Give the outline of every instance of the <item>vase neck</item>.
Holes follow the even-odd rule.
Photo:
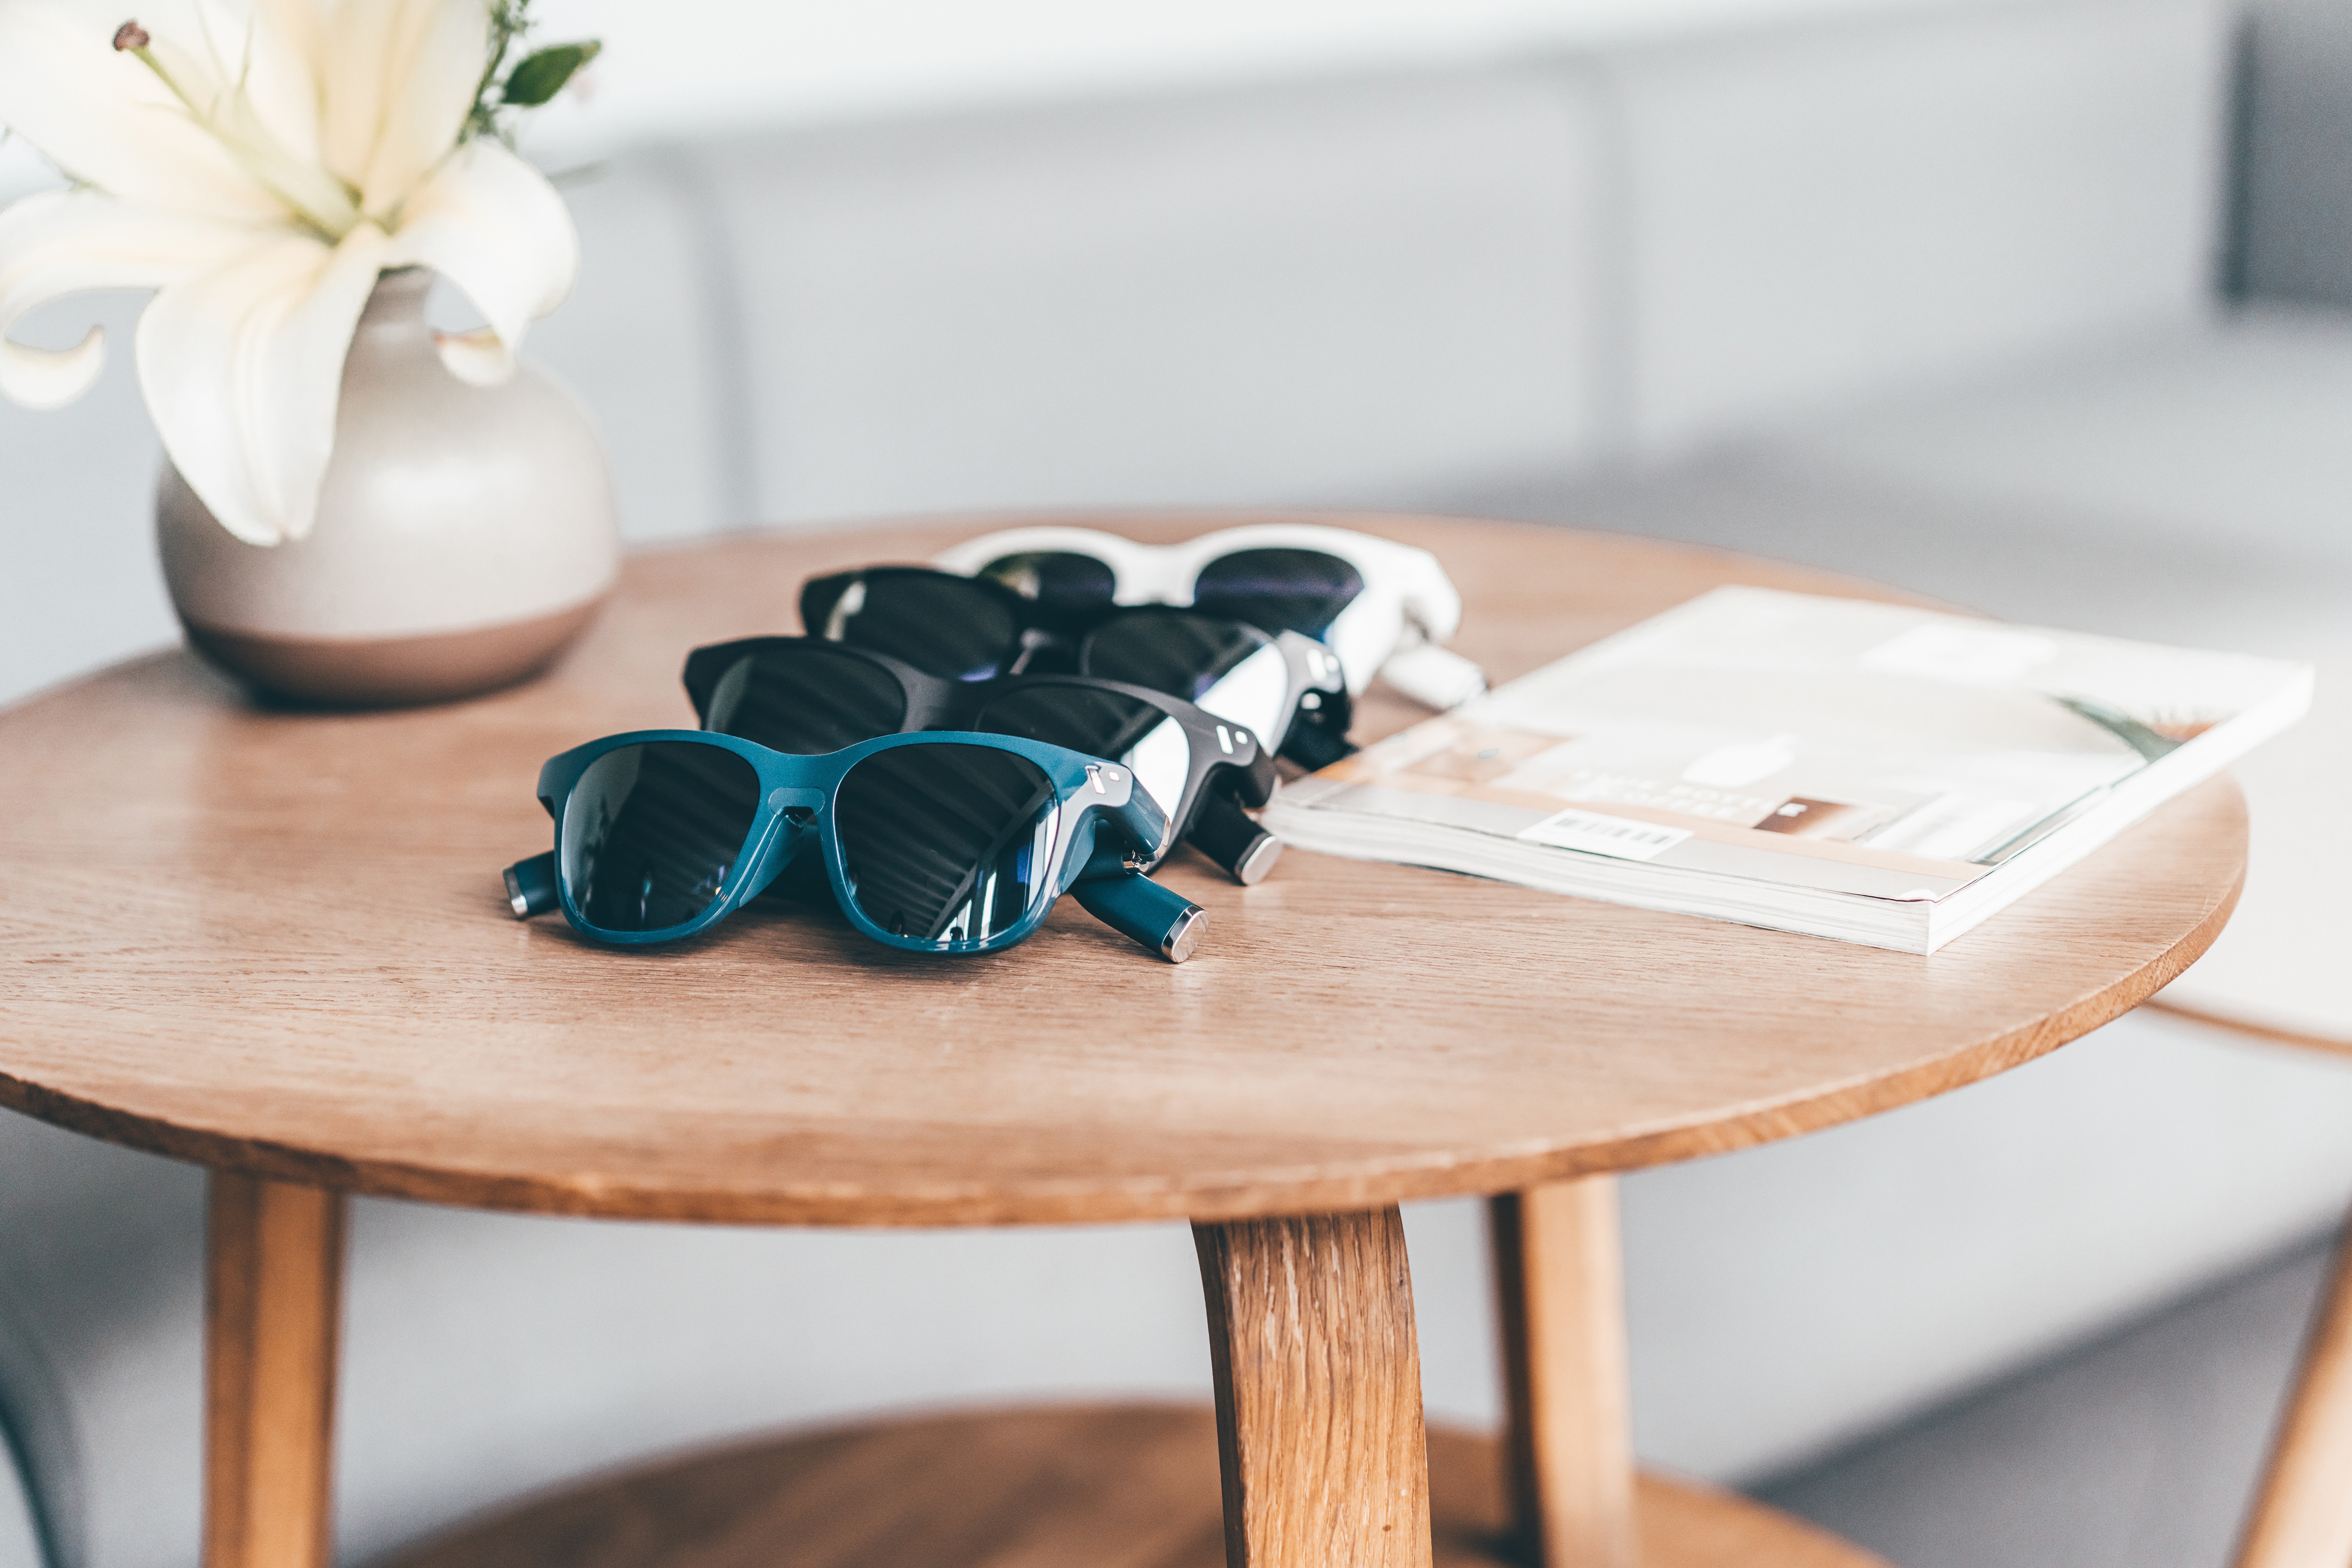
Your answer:
[[[380,276],[356,328],[346,362],[346,377],[365,368],[380,370],[428,357],[439,363],[433,335],[424,310],[436,275],[428,268],[407,268]]]
[[[428,268],[417,267],[385,272],[379,278],[360,321],[362,330],[423,329],[425,301],[436,275]]]

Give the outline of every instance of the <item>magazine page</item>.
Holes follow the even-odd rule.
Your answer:
[[[1513,843],[1890,899],[1938,900],[2106,797],[2117,785],[2279,691],[2304,671],[2273,661],[2029,629],[1862,601],[1726,587],[1370,748],[1285,793],[1298,808],[1463,829]]]

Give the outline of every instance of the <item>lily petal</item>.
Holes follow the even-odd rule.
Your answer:
[[[307,124],[301,121],[299,99],[309,74],[252,16],[223,15],[216,4],[196,5],[194,46],[161,35],[151,38],[146,56],[201,124],[231,153],[249,178],[326,236],[345,233],[359,216],[353,193],[318,163],[315,110]],[[308,153],[291,145],[273,128],[273,119],[289,124],[298,139],[307,138]],[[256,88],[263,89],[270,113],[253,97]]]
[[[6,341],[7,333],[26,311],[55,299],[96,289],[155,289],[217,263],[254,244],[254,232],[236,226],[210,224],[135,207],[93,189],[36,194],[0,212],[0,395],[36,409],[60,406],[85,393],[103,368],[103,333],[95,328],[70,351],[42,351]]]
[[[558,309],[570,291],[579,266],[577,233],[562,197],[540,172],[495,141],[476,140],[447,160],[408,199],[389,248],[387,265],[417,264],[432,267],[466,294],[509,353],[520,343],[529,321]],[[467,371],[452,363],[451,369],[464,377]]]
[[[434,334],[436,350],[445,367],[459,380],[480,388],[497,386],[511,379],[519,366],[514,355],[497,333],[487,328],[460,332],[437,331]]]
[[[389,221],[410,193],[455,147],[477,93],[488,46],[488,13],[483,0],[340,0],[326,26],[320,58],[323,100],[322,149],[329,169],[360,193],[362,210],[382,221]]]
[[[314,121],[323,101],[325,33],[324,7],[331,0],[255,0],[254,11],[293,56],[299,59],[310,81],[312,92],[312,113]]]
[[[237,10],[213,0],[200,0],[201,34],[218,57],[222,74],[238,86],[255,121],[293,159],[315,168],[320,167],[320,88],[309,36],[317,31],[317,9],[313,0],[271,0]]]
[[[179,0],[186,19],[173,36],[155,26],[150,49],[172,74],[173,83],[196,102],[252,176],[339,232],[356,216],[355,195],[324,169],[320,153],[320,89],[307,35],[317,28],[316,6],[309,0],[257,5],[247,0]]]
[[[69,174],[118,196],[155,209],[229,221],[270,222],[284,215],[278,201],[248,176],[227,149],[200,126],[155,74],[134,55],[114,50],[104,28],[44,0],[0,0],[0,120]]]
[[[221,264],[164,288],[144,311],[136,337],[141,382],[165,448],[187,482],[226,529],[248,542],[266,546],[307,535],[315,520],[320,490],[332,450],[344,359],[383,261],[386,237],[364,222],[333,247],[298,231],[281,231]]]

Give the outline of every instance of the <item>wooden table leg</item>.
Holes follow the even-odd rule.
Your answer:
[[[343,1261],[344,1197],[326,1190],[215,1171],[210,1179],[206,1316],[206,1406],[204,1568],[325,1568],[331,1562],[332,1434]]]
[[[1615,1179],[1602,1176],[1498,1195],[1489,1206],[1505,1368],[1508,1428],[1507,1444],[1516,1542],[1523,1559],[1542,1568],[1633,1568],[1637,1562],[1621,1246]]]
[[[2239,1568],[2346,1568],[2352,1563],[2352,1222],[2348,1222],[2337,1253],[2329,1288],[2307,1343],[2301,1373],[2237,1562]]]
[[[1433,1547],[1418,1354],[1405,1242],[1399,1212],[1393,1207],[1379,1211],[1194,1226],[1209,1317],[1222,1463],[1228,1568],[1430,1568]]]

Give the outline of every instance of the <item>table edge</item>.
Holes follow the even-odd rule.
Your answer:
[[[1690,1124],[1478,1160],[1367,1161],[1354,1171],[1333,1173],[1325,1158],[1318,1176],[1286,1182],[1277,1170],[1231,1181],[1114,1184],[1019,1184],[875,1193],[769,1185],[759,1191],[620,1184],[598,1177],[567,1181],[330,1154],[276,1141],[241,1139],[120,1110],[0,1072],[0,1104],[63,1129],[208,1168],[373,1196],[467,1208],[563,1216],[750,1226],[908,1228],[1221,1220],[1358,1210],[1412,1201],[1483,1195],[1723,1153],[1842,1124],[1968,1086],[2046,1055],[2139,1005],[2205,952],[2228,922],[2244,886],[2243,852],[2235,879],[2201,921],[2175,945],[2105,987],[2033,1024],[1927,1063]]]
[[[2148,1000],[2210,948],[2237,906],[2247,870],[2242,828],[2234,879],[2198,923],[2167,952],[2041,1021],[1925,1063],[1796,1094],[1726,1117],[1719,1113],[1580,1143],[1532,1146],[1521,1152],[1464,1161],[1442,1154],[1364,1160],[1335,1172],[1328,1156],[1314,1161],[1315,1174],[1288,1179],[1278,1167],[1213,1181],[992,1183],[878,1192],[823,1184],[763,1184],[759,1189],[623,1184],[594,1176],[557,1179],[459,1166],[342,1156],[278,1140],[248,1139],[118,1109],[0,1071],[0,1106],[68,1131],[198,1166],[364,1195],[495,1212],[719,1225],[899,1228],[1209,1221],[1364,1209],[1404,1202],[1483,1195],[1727,1152],[1842,1124],[1962,1088],[2046,1055]],[[1401,509],[1105,507],[897,515],[754,531],[796,541],[903,528],[1087,520],[1097,525],[1297,521],[1378,531],[1381,522],[1459,522],[1547,534],[1577,533],[1779,569],[1790,564],[1756,552],[1577,525]],[[103,668],[26,694],[0,711],[17,712],[142,666],[199,662],[184,646],[132,655]],[[2247,1024],[2158,999],[2151,1005],[2198,1021],[2291,1044],[2345,1051],[2352,1046]],[[1846,572],[1801,568],[1875,596],[1965,614],[1976,613]],[[669,555],[746,537],[734,535],[635,546],[628,555]],[[2243,794],[2226,773],[2225,781],[2244,814]]]

